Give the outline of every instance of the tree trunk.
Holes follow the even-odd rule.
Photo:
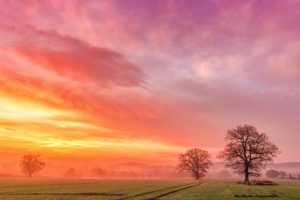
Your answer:
[[[199,180],[199,176],[200,178],[198,171],[195,171],[194,173],[196,181],[197,180]]]
[[[247,184],[250,184],[249,173],[249,171],[247,167],[246,167],[244,172],[245,172],[244,176],[245,174],[245,180],[243,181]]]

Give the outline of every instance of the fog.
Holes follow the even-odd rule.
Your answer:
[[[80,165],[72,163],[51,163],[47,162],[45,168],[34,178],[53,178],[76,179],[84,179],[88,178],[97,179],[192,179],[192,178],[189,172],[184,172],[177,170],[175,165],[156,165],[134,162],[127,162],[105,165],[96,164],[94,165],[88,163]],[[231,170],[224,167],[224,163],[214,163],[205,176],[205,178],[222,179],[235,179],[240,177],[231,171]],[[265,171],[271,169],[285,172],[297,178],[300,173],[300,162],[295,163],[281,163],[269,164],[262,172],[262,178],[265,178]],[[17,161],[14,161],[0,164],[0,178],[17,178],[26,177],[21,172]]]

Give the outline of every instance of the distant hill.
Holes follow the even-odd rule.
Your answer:
[[[288,162],[286,163],[274,163],[270,164],[267,166],[267,170],[270,169],[272,169],[280,171],[285,171],[285,172],[294,176],[298,177],[298,176],[300,173],[300,162]]]
[[[277,167],[285,167],[296,168],[300,168],[300,162],[288,162],[286,163],[274,163],[267,165],[270,167],[274,167],[272,166]]]
[[[157,167],[166,168],[171,168],[176,166],[166,165],[149,165],[142,163],[132,162],[128,162],[130,163],[120,163],[113,165],[110,166],[113,168],[126,168],[137,169],[137,168],[141,169]],[[267,168],[282,168],[287,169],[285,168],[295,169],[299,169],[300,171],[300,162],[286,162],[284,163],[272,163],[267,165]],[[214,163],[213,164],[213,169],[220,169],[225,167],[225,163],[223,162],[216,162]]]
[[[274,163],[268,164],[265,170],[264,171],[270,170],[271,169],[279,171],[284,171],[288,174],[290,174],[297,177],[300,173],[300,162],[287,162],[283,163]],[[217,174],[220,170],[224,169],[225,163],[221,162],[216,162],[218,163],[213,163],[213,166],[210,171],[211,174]],[[265,172],[263,172],[262,174],[264,177]]]

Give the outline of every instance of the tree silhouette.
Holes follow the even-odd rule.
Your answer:
[[[195,179],[197,180],[200,178],[204,177],[205,174],[209,168],[212,164],[210,157],[211,157],[208,152],[197,148],[195,148],[187,151],[186,153],[182,154],[179,156],[179,160],[178,169],[184,171],[190,171]]]
[[[76,178],[77,174],[76,175],[76,170],[73,168],[68,169],[64,174],[63,177],[66,178]]]
[[[284,179],[285,178],[288,176],[286,172],[284,171],[280,171],[280,178]]]
[[[249,184],[250,182],[249,176],[260,176],[261,169],[265,168],[266,164],[273,161],[273,159],[279,152],[278,147],[274,144],[273,144],[265,133],[259,133],[256,128],[250,125],[246,125],[242,126],[241,125],[236,128],[228,131],[225,139],[227,143],[223,152],[221,152],[220,157],[226,159],[226,167],[232,168],[234,172],[245,176],[244,182]]]
[[[266,176],[269,178],[278,178],[280,176],[280,172],[276,170],[270,170],[266,171]]]
[[[38,174],[45,166],[45,162],[43,162],[40,156],[40,155],[29,154],[22,156],[22,159],[20,163],[21,171],[30,178],[31,177]]]

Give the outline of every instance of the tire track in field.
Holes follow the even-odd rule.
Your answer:
[[[8,188],[25,187],[44,187],[44,186],[46,187],[51,186],[72,185],[92,184],[99,183],[97,182],[77,182],[79,183],[74,182],[72,183],[52,183],[48,184],[44,183],[40,184],[31,184],[25,185],[27,184],[13,185],[0,185],[0,189],[3,188]]]
[[[188,189],[188,188],[197,186],[201,184],[202,184],[202,182],[200,183],[196,183],[198,184],[193,183],[185,184],[169,187],[159,189],[145,192],[134,195],[129,196],[125,197],[121,197],[121,198],[115,200],[125,200],[134,198],[143,196],[154,193],[163,191],[176,188],[183,187],[185,188],[183,189]],[[178,190],[177,188],[175,191]],[[181,190],[181,189],[182,188],[178,189]],[[172,191],[174,191],[173,189]]]
[[[280,196],[274,193],[270,194],[264,195],[257,194],[249,195],[234,195],[234,197],[239,198],[273,198],[280,197]]]
[[[157,196],[146,199],[147,200],[158,200],[160,198],[176,193],[184,190],[198,186],[203,184],[204,183],[206,182],[202,182],[192,185],[182,188],[181,188],[167,192]]]

